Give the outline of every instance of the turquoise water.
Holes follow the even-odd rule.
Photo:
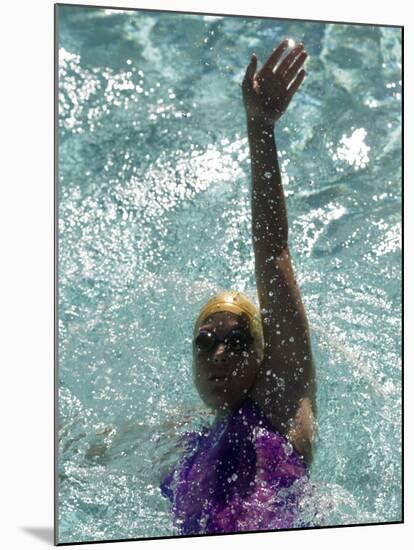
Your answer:
[[[393,28],[273,20],[59,7],[59,483],[59,541],[64,542],[174,536],[168,505],[158,489],[160,479],[180,453],[174,442],[180,433],[213,421],[197,395],[191,379],[191,331],[199,307],[218,289],[235,289],[256,297],[250,227],[250,167],[240,84],[251,53],[256,51],[260,64],[285,35],[303,41],[309,54],[306,80],[279,124],[276,134],[289,213],[291,251],[310,322],[318,380],[318,441],[311,477],[318,490],[304,507],[320,509],[320,526],[401,520],[401,30]]]

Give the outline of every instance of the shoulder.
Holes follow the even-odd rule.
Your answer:
[[[186,431],[180,434],[176,442],[176,447],[181,454],[173,466],[171,464],[169,470],[161,476],[160,488],[162,495],[166,497],[172,502],[176,491],[177,483],[188,470],[194,457],[210,432],[210,428],[204,427],[199,431]]]
[[[205,426],[198,431],[185,431],[179,435],[177,443],[177,447],[185,453],[191,453],[195,451],[199,447],[203,445],[203,443],[211,432],[211,429]]]
[[[292,444],[287,437],[276,431],[272,431],[265,428],[257,428],[255,435],[256,459],[256,465],[259,478],[273,484],[281,485],[286,487],[290,486],[293,482],[307,475],[307,466],[302,456]]]
[[[312,462],[312,453],[316,432],[313,400],[309,397],[300,398],[296,400],[286,399],[276,396],[267,396],[265,391],[260,391],[260,388],[256,388],[251,397],[260,409],[267,422],[267,426],[272,433],[279,437],[273,436],[273,444],[275,446],[277,439],[280,445],[283,440],[290,443],[298,454],[304,461],[307,466],[310,466]],[[282,393],[282,388],[278,390]]]

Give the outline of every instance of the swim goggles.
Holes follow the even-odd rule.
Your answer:
[[[248,349],[254,339],[250,333],[243,329],[236,328],[230,330],[224,338],[225,339],[220,339],[212,332],[205,330],[201,330],[195,339],[194,343],[198,350],[202,352],[207,352],[211,351],[220,343],[224,343],[227,350],[228,350],[234,353],[239,353]]]

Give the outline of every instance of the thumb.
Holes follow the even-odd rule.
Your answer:
[[[248,66],[245,74],[244,83],[251,87],[253,83],[253,78],[257,68],[257,59],[256,54],[252,53],[251,60]]]

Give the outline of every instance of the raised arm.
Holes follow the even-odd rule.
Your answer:
[[[252,176],[252,226],[256,281],[262,315],[265,349],[263,362],[251,394],[277,429],[287,435],[309,464],[312,459],[312,444],[314,436],[315,397],[316,391],[315,372],[312,357],[308,323],[295,277],[288,246],[288,225],[285,199],[278,162],[274,126],[285,110],[304,78],[303,64],[307,56],[302,43],[289,49],[289,43],[286,39],[272,53],[261,69],[256,73],[257,57],[253,54],[242,85],[243,97],[246,112]]]

